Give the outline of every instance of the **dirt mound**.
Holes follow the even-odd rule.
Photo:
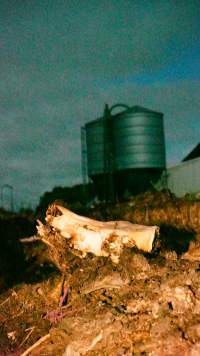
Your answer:
[[[148,193],[124,203],[113,205],[102,205],[85,215],[105,220],[126,219],[134,222],[150,224],[154,221],[161,226],[161,247],[153,254],[144,254],[135,249],[124,249],[118,265],[114,266],[107,257],[98,257],[88,254],[86,258],[82,259],[69,253],[65,255],[67,270],[64,284],[60,275],[56,271],[43,277],[43,281],[38,282],[30,277],[37,275],[48,258],[46,250],[40,248],[37,244],[26,246],[25,252],[26,256],[35,254],[38,264],[34,264],[29,272],[29,283],[25,283],[12,288],[0,295],[0,345],[1,355],[22,355],[27,350],[28,355],[62,356],[103,355],[151,355],[160,356],[177,355],[184,356],[200,354],[200,289],[199,285],[200,271],[199,213],[199,201],[192,201],[176,198],[168,192]]]
[[[89,256],[84,260],[74,256],[70,260],[70,265],[65,284],[67,291],[66,305],[59,307],[58,303],[61,285],[59,276],[55,276],[44,282],[31,285],[25,285],[8,292],[9,294],[1,296],[0,306],[1,326],[1,351],[5,350],[7,355],[12,351],[21,353],[47,334],[43,341],[30,351],[30,355],[122,355],[189,355],[200,350],[200,334],[199,330],[200,314],[199,262],[179,259],[174,252],[149,257],[132,250],[125,250],[121,257],[120,263],[116,268],[105,258],[100,258]]]

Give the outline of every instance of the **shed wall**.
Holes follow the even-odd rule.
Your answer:
[[[199,192],[200,192],[200,158],[197,158],[192,160],[183,162],[176,166],[167,169],[167,182],[168,188],[178,196],[180,197],[185,195],[187,193],[195,194]]]

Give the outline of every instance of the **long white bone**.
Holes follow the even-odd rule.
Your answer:
[[[78,215],[63,207],[55,204],[47,210],[46,221],[49,226],[55,231],[60,233],[64,238],[71,239],[71,244],[73,248],[82,252],[84,257],[89,252],[94,254],[97,256],[109,256],[114,263],[118,263],[121,252],[124,247],[131,247],[135,246],[140,249],[146,252],[152,252],[153,242],[156,234],[159,230],[157,226],[145,226],[131,223],[127,221],[115,221],[103,222]],[[39,223],[38,230],[39,235],[43,237],[45,231],[42,227],[41,223]]]

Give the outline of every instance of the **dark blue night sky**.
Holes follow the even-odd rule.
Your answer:
[[[18,0],[12,1],[0,0],[0,35],[1,53],[0,60],[1,70],[0,93],[0,134],[1,166],[0,185],[9,184],[13,186],[18,207],[22,204],[35,206],[38,202],[40,195],[56,186],[65,186],[81,182],[81,160],[80,127],[86,122],[102,115],[105,102],[112,105],[120,101],[129,105],[140,105],[165,113],[165,129],[167,160],[168,166],[177,163],[199,142],[200,122],[200,0],[170,0],[166,1],[148,0],[87,0],[83,1],[73,0],[64,1],[58,0]]]

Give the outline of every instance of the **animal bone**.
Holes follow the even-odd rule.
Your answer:
[[[151,252],[152,250],[154,238],[160,229],[156,226],[145,226],[131,223],[127,221],[115,221],[103,222],[78,215],[63,207],[53,203],[47,210],[46,218],[47,226],[44,226],[40,221],[38,227],[37,225],[38,233],[43,241],[46,243],[48,239],[46,235],[45,231],[49,231],[49,227],[55,235],[58,233],[64,238],[69,239],[72,249],[81,251],[84,258],[87,253],[92,253],[98,256],[110,256],[112,262],[117,264],[121,253],[124,247],[131,247],[135,246],[140,249],[146,252]],[[56,244],[56,235],[55,237],[55,246]]]

